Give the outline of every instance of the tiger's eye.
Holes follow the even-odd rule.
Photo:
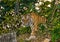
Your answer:
[[[25,21],[23,18],[22,21]]]

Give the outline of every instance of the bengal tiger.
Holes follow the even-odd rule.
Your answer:
[[[34,12],[32,12],[29,14],[21,15],[21,22],[22,22],[21,26],[30,26],[31,28],[31,36],[27,39],[25,40],[29,40],[34,39],[36,38],[35,33],[36,35],[36,31],[38,31],[39,27],[38,29],[38,24],[43,23],[41,24],[45,24],[47,20],[46,18],[39,15]]]

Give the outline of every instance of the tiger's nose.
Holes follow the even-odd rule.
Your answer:
[[[25,26],[22,22],[21,25],[22,27],[26,27]]]

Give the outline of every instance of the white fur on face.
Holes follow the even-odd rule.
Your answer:
[[[23,19],[25,19],[23,15],[22,18]]]
[[[27,20],[29,18],[28,14],[27,16]]]
[[[33,21],[31,17],[30,18],[30,14],[28,14],[28,16],[27,14],[25,18],[23,15],[21,17],[21,22],[22,22],[21,26],[25,27],[26,26],[30,26],[32,29],[33,25]],[[24,20],[27,19],[28,20],[27,23],[24,23]]]

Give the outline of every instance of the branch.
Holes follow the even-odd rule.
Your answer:
[[[55,4],[56,6],[53,7],[55,8],[51,11],[53,12],[51,18],[50,23],[53,21],[55,13],[57,9],[57,6],[59,4]]]

